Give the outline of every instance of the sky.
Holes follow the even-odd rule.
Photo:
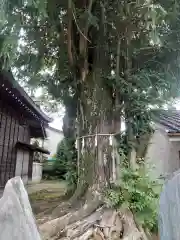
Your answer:
[[[180,101],[178,101],[175,105],[176,109],[179,110],[180,110]]]
[[[42,107],[41,109],[46,115],[53,119],[53,120],[49,125],[54,128],[60,130],[62,130],[63,123],[64,111],[64,107],[61,105],[59,105],[58,110],[58,112],[46,112]],[[43,92],[42,88],[37,88],[39,89],[36,89],[35,93],[35,97],[38,99],[43,93]]]
[[[50,126],[59,130],[62,130],[63,120],[63,116],[59,116],[56,112],[56,114],[51,114],[51,117],[54,119],[52,123],[50,123]]]

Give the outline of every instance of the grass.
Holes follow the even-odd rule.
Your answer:
[[[29,199],[34,213],[36,215],[45,212],[54,208],[59,205],[62,201],[65,195],[66,191],[66,186],[65,182],[55,181],[44,181],[38,184],[33,184],[28,186]]]
[[[54,200],[63,196],[58,192],[51,191],[44,189],[45,190],[40,190],[40,191],[29,194],[29,198],[31,202],[36,201],[43,201],[41,200],[45,201]]]

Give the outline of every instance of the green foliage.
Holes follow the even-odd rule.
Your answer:
[[[142,125],[150,121],[149,113],[151,108],[156,108],[179,95],[179,58],[180,44],[179,40],[180,14],[180,3],[172,0],[164,1],[160,0],[154,1],[114,1],[110,0],[94,1],[79,1],[37,0],[19,1],[7,0],[2,3],[0,26],[0,55],[5,63],[8,59],[12,67],[17,69],[16,76],[35,91],[38,86],[44,88],[46,92],[59,102],[64,104],[69,118],[68,125],[73,126],[73,130],[65,126],[66,133],[74,132],[74,124],[76,120],[78,111],[83,123],[90,122],[90,114],[94,122],[94,117],[103,112],[111,112],[121,115],[126,121],[127,130],[133,128],[132,135],[137,136],[143,134]],[[95,82],[103,92],[107,90],[107,96],[102,97],[86,94],[93,91],[92,82],[90,78],[95,72],[98,76]],[[83,81],[82,76],[87,65],[88,70]],[[86,110],[90,102],[92,105],[90,111]],[[102,110],[98,107],[104,101]],[[85,128],[85,124],[81,124],[80,128]],[[132,136],[127,140],[132,142]],[[115,103],[112,106],[109,102]],[[95,127],[90,132],[95,131]]]
[[[76,163],[77,159],[77,155],[76,150],[74,146],[74,141],[71,139],[65,138],[57,145],[56,159],[53,163],[53,171],[55,176],[66,179],[69,188],[75,188],[77,181],[77,173],[76,169],[77,165]]]
[[[68,160],[69,155],[67,146],[66,145],[66,141],[64,138],[63,140],[59,142],[58,147],[57,145],[56,157],[55,161],[53,163],[53,168],[54,174],[60,178],[64,178],[67,171],[67,168],[66,168]]]
[[[55,172],[53,166],[53,161],[51,160],[46,160],[43,165],[43,179],[48,180],[52,180],[59,179],[59,177],[55,175]]]
[[[87,52],[91,54],[90,50],[95,48],[95,52],[99,50],[99,44],[105,54],[103,64],[97,67],[103,71],[103,85],[111,85],[126,101],[130,100],[130,103],[147,103],[161,101],[162,97],[168,98],[169,93],[176,92],[178,88],[172,87],[172,83],[176,85],[178,69],[179,35],[178,27],[179,21],[179,3],[170,0],[165,2],[159,0],[154,2],[144,1],[127,2],[125,1],[114,1],[110,0],[106,1],[98,2],[93,1],[93,5],[92,9],[86,4],[83,6],[80,1],[71,1],[72,9],[73,26],[71,40],[73,44],[73,53],[75,60],[74,67],[70,67],[68,56],[67,28],[68,22],[68,7],[67,0],[57,1],[44,0],[11,1],[3,1],[1,18],[2,31],[0,32],[4,39],[0,53],[3,56],[7,56],[12,65],[18,69],[18,76],[22,78],[30,86],[42,86],[57,99],[63,102],[76,93],[78,89],[77,74],[79,70],[79,65],[83,66],[81,62],[82,57],[78,49],[80,45],[77,41],[88,26],[89,29],[88,34],[88,38],[91,45],[87,44]],[[121,38],[120,53],[121,62],[118,76],[112,77],[112,71],[115,71],[117,54],[116,52],[117,38]],[[91,59],[91,66],[97,60],[94,54]],[[102,22],[101,10],[104,12],[104,21]],[[18,49],[14,46],[18,43]],[[13,52],[14,58],[11,57]]]
[[[61,179],[66,180],[68,188],[68,191],[72,191],[75,189],[77,181],[77,162],[76,164],[77,158],[77,153],[75,148],[73,139],[68,138],[64,138],[64,139],[60,141],[57,147],[57,150],[53,160],[47,162],[43,172],[44,178],[49,179]]]
[[[74,146],[74,142],[73,139],[69,138],[64,138],[64,139],[60,141],[57,147],[56,153],[53,158],[55,159],[47,161],[46,162],[43,169],[43,178],[47,180],[52,180],[57,179],[66,180],[68,195],[71,191],[71,193],[75,190],[77,181],[77,152]]]
[[[126,168],[121,169],[121,179],[119,183],[106,191],[105,195],[107,199],[108,204],[112,207],[119,208],[129,208],[133,212],[137,222],[143,226],[143,227],[148,229],[153,232],[157,232],[157,211],[159,195],[160,186],[158,182],[151,181],[149,177],[142,166],[137,169],[133,171],[132,169]]]

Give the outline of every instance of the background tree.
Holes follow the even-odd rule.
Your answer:
[[[67,193],[68,195],[72,193],[76,188],[77,180],[77,153],[76,149],[72,149],[72,142],[75,139],[65,138],[58,144],[57,149],[56,156],[56,160],[54,163],[54,168],[56,172],[56,175],[62,178],[66,179],[68,187]]]
[[[102,204],[101,197],[103,188],[109,184],[114,177],[115,162],[111,155],[112,148],[109,144],[109,135],[116,136],[121,132],[121,123],[124,119],[126,126],[125,142],[127,151],[125,155],[129,166],[134,167],[136,160],[133,153],[137,151],[139,146],[138,138],[150,131],[149,124],[151,119],[149,114],[151,109],[160,106],[172,98],[177,96],[179,88],[179,35],[178,29],[179,23],[179,3],[172,1],[141,1],[84,0],[48,1],[38,0],[28,2],[14,1],[4,2],[4,17],[1,21],[1,39],[0,50],[2,58],[3,66],[7,66],[9,60],[13,61],[11,66],[17,68],[17,76],[23,78],[26,83],[34,87],[41,86],[47,90],[52,96],[65,105],[66,113],[64,120],[64,133],[73,138],[78,137],[78,160],[79,178],[75,198],[81,196],[85,187],[92,196],[86,208],[74,221],[91,213]],[[14,52],[15,42],[19,50]],[[67,219],[70,224],[74,215]]]

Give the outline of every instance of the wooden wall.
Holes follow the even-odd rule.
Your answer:
[[[30,139],[29,128],[26,124],[25,120],[18,110],[11,107],[7,103],[0,95],[0,187],[4,187],[7,181],[11,178],[15,176],[16,160],[16,156],[17,150],[15,146],[18,141],[21,141],[26,143],[30,143]]]

